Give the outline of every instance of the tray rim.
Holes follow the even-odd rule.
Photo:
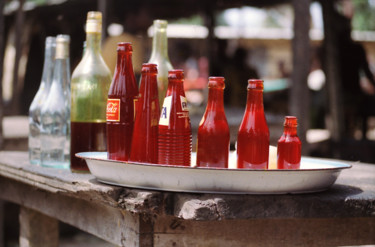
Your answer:
[[[260,169],[238,168],[215,168],[209,167],[187,166],[172,165],[147,163],[128,161],[122,161],[104,158],[92,157],[86,156],[89,154],[94,154],[103,155],[108,152],[80,152],[75,154],[76,157],[83,159],[88,159],[115,163],[132,165],[152,167],[161,167],[175,169],[196,169],[204,171],[204,170],[227,171],[235,171],[242,172],[246,171],[257,172],[284,172],[315,171],[322,171],[337,170],[348,169],[352,168],[352,165],[339,160],[322,158],[306,157],[302,156],[301,161],[308,161],[316,163],[320,161],[324,162],[324,163],[333,165],[333,167],[321,168],[311,168],[305,169],[307,168],[297,169]]]

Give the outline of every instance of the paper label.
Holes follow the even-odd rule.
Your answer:
[[[160,116],[159,125],[168,126],[169,126],[170,117],[171,107],[172,100],[172,96],[166,96],[164,100],[163,105]]]
[[[106,118],[107,121],[118,122],[120,121],[120,99],[108,99],[107,101]]]
[[[188,111],[188,107],[187,100],[185,97],[181,96],[180,97],[181,103],[181,107],[182,111]]]

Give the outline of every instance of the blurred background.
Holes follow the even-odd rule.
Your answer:
[[[198,125],[206,107],[207,93],[207,81],[209,76],[224,76],[226,80],[225,99],[226,114],[231,131],[231,146],[234,150],[238,127],[243,116],[246,99],[246,87],[248,78],[260,78],[264,80],[264,105],[271,136],[271,145],[275,145],[282,132],[284,115],[296,115],[299,120],[299,135],[303,143],[303,154],[318,157],[325,157],[375,163],[375,35],[375,0],[158,0],[122,1],[118,0],[0,0],[0,118],[1,132],[0,145],[3,150],[27,150],[28,121],[27,117],[30,104],[40,84],[43,64],[45,37],[68,33],[71,37],[71,71],[75,68],[82,56],[82,48],[85,37],[84,25],[88,11],[97,10],[103,12],[103,30],[102,51],[109,68],[114,71],[117,41],[131,41],[133,45],[133,64],[136,75],[140,74],[141,64],[148,61],[151,51],[153,29],[152,25],[153,19],[166,19],[169,23],[167,32],[170,58],[174,68],[185,69],[185,89],[189,102],[194,144]]]

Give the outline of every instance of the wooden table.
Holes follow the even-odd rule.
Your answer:
[[[354,163],[352,168],[343,171],[335,185],[326,192],[298,195],[235,195],[180,193],[152,191],[111,186],[99,183],[92,174],[73,174],[69,171],[38,167],[29,164],[26,152],[6,152],[0,152],[0,199],[12,202],[20,205],[20,246],[39,246],[58,246],[58,221],[65,222],[119,246],[281,246],[299,245],[310,246],[363,245],[375,244],[375,165]]]

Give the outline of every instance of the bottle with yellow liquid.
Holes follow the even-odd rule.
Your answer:
[[[168,52],[167,28],[168,22],[165,20],[154,20],[153,26],[154,30],[152,47],[152,51],[150,59],[147,63],[157,64],[158,75],[157,76],[158,92],[159,104],[160,108],[163,104],[167,89],[168,85],[168,71],[173,69],[172,65],[169,59]]]
[[[71,157],[71,170],[75,172],[88,172],[88,168],[84,160],[75,157],[75,153],[89,151],[106,151],[106,107],[108,91],[111,83],[112,77],[109,69],[102,58],[101,51],[102,12],[88,12],[86,26],[86,49],[82,59],[73,72],[71,83]]]

